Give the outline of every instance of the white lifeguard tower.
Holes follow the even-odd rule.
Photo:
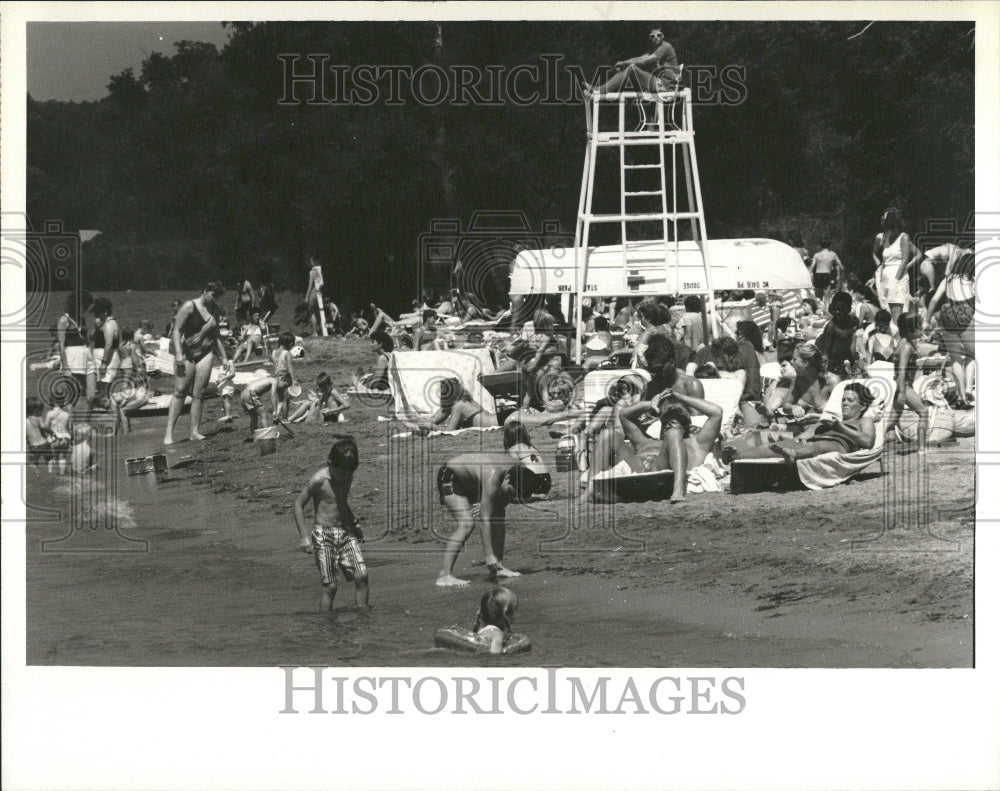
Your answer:
[[[602,94],[599,88],[584,96],[588,142],[586,150],[575,235],[577,359],[581,358],[582,299],[595,289],[587,278],[592,253],[591,234],[594,224],[607,224],[619,229],[621,272],[620,296],[656,293],[706,293],[705,305],[710,333],[714,334],[715,323],[712,311],[713,281],[706,243],[707,235],[695,147],[690,89],[678,86],[657,92],[623,91]],[[601,211],[595,213],[595,182],[605,193],[609,179],[607,168],[617,165],[619,200],[604,204]]]

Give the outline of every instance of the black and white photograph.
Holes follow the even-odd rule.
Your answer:
[[[995,354],[1000,226],[997,102],[1000,11],[991,3],[521,4],[2,4],[4,788],[494,788],[897,788],[997,788],[997,599]]]

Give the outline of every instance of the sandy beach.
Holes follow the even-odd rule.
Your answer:
[[[27,502],[62,509],[65,516],[27,526],[27,662],[45,665],[260,665],[321,663],[367,666],[477,665],[494,662],[539,666],[966,667],[973,666],[973,521],[974,440],[970,438],[928,452],[928,472],[937,498],[931,508],[922,492],[906,492],[904,470],[917,456],[897,457],[890,475],[867,474],[850,483],[824,491],[693,494],[683,504],[654,503],[596,506],[580,501],[577,473],[557,473],[548,500],[509,508],[506,563],[525,575],[509,583],[521,599],[516,628],[532,637],[532,653],[498,660],[459,654],[432,647],[434,630],[453,624],[472,626],[479,597],[489,586],[477,537],[470,539],[455,571],[473,580],[466,589],[438,589],[434,584],[450,523],[432,487],[436,466],[459,452],[501,446],[499,431],[417,439],[393,437],[404,427],[383,419],[386,409],[355,399],[345,425],[295,425],[293,438],[283,431],[276,454],[261,457],[257,445],[246,443],[246,417],[216,429],[222,401],[213,398],[205,406],[209,440],[169,447],[167,480],[126,475],[124,459],[162,452],[163,417],[136,418],[133,433],[116,438],[116,471],[100,478],[101,496],[118,520],[73,521],[68,515],[88,484],[28,469]],[[352,587],[342,581],[333,615],[318,614],[319,578],[312,557],[299,551],[291,503],[310,475],[323,465],[333,432],[347,430],[357,438],[362,459],[350,496],[367,538],[364,550],[371,571],[371,609],[354,609]],[[343,393],[354,371],[371,363],[371,344],[355,339],[306,339],[307,359],[296,363],[296,376],[305,385],[326,370]],[[553,470],[556,441],[537,430],[534,440]],[[168,392],[171,384],[161,376],[155,387]]]

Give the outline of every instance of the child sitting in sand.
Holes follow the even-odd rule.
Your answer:
[[[279,335],[279,342],[280,348],[276,350],[273,355],[274,369],[272,397],[276,417],[280,418],[287,414],[289,395],[288,390],[294,383],[294,379],[291,350],[295,343],[295,335],[287,330]]]
[[[511,632],[511,622],[518,603],[516,595],[509,589],[498,586],[483,595],[473,631],[480,642],[489,647],[490,654],[499,654],[503,652],[504,642]]]
[[[340,393],[334,388],[330,376],[325,372],[321,372],[317,378],[317,391],[311,391],[306,400],[288,417],[288,422],[323,422],[327,421],[346,422],[346,418],[343,414],[350,406],[350,399]]]

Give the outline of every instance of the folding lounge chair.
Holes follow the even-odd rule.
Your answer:
[[[794,465],[789,465],[782,459],[756,459],[734,460],[731,466],[730,490],[735,494],[770,489],[803,487],[815,490],[827,488],[846,481],[882,460],[885,437],[885,426],[890,414],[895,391],[894,369],[891,363],[877,363],[870,366],[868,378],[853,380],[866,384],[876,397],[866,413],[876,419],[876,438],[872,449],[847,453],[833,452],[807,459],[798,460]],[[823,416],[840,419],[845,380],[833,389]]]

